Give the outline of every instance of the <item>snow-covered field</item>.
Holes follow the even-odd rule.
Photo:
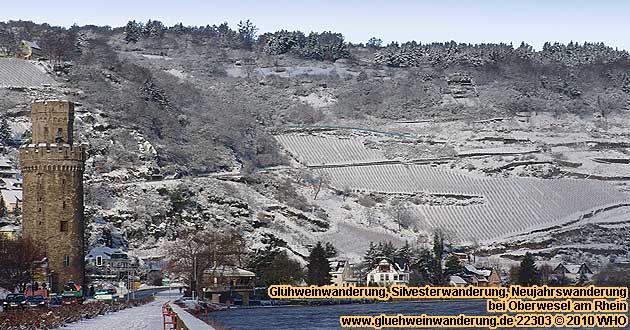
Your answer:
[[[275,136],[279,143],[291,154],[304,164],[308,166],[360,163],[385,160],[386,159],[381,151],[377,149],[369,149],[364,146],[365,139],[361,137],[342,137],[320,134],[320,135],[297,133],[292,133]]]
[[[507,178],[489,178],[466,175],[453,171],[422,165],[408,165],[395,164],[387,165],[356,166],[320,169],[316,170],[330,177],[332,186],[341,189],[348,187],[356,191],[411,194],[421,192],[440,195],[471,196],[480,196],[484,198],[484,203],[464,206],[454,205],[417,205],[413,207],[420,228],[429,231],[438,228],[452,230],[461,241],[482,240],[492,240],[525,231],[558,224],[564,221],[577,220],[583,215],[602,208],[623,203],[630,203],[630,197],[620,192],[613,186],[603,182],[565,179]]]

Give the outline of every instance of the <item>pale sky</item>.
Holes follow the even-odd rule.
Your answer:
[[[70,26],[74,23],[81,25],[91,24],[98,25],[123,26],[129,20],[159,19],[169,26],[179,22],[189,25],[217,24],[227,21],[234,29],[239,20],[250,19],[263,32],[272,32],[280,29],[310,31],[332,31],[342,33],[350,42],[364,42],[374,35],[386,42],[415,40],[420,42],[449,41],[476,43],[485,42],[512,42],[517,46],[522,40],[540,49],[545,41],[569,42],[602,41],[608,45],[630,50],[630,0],[591,0],[496,0],[458,1],[450,0],[420,1],[391,0],[387,1],[355,0],[322,1],[302,0],[223,1],[165,0],[95,0],[55,0],[45,1],[21,0],[17,1],[3,1],[0,5],[0,21],[15,20],[31,20],[39,23],[46,22],[52,25]]]

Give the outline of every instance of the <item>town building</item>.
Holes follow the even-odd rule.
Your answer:
[[[106,279],[117,280],[128,277],[129,272],[138,273],[139,269],[139,264],[137,260],[129,257],[127,253],[121,250],[107,247],[95,247],[86,255],[85,259],[88,272],[92,279]]]
[[[368,286],[380,286],[403,285],[409,285],[410,273],[408,267],[405,265],[402,266],[391,260],[383,258],[376,267],[371,270],[367,275],[366,280]]]
[[[473,265],[464,265],[463,268],[462,273],[457,276],[459,278],[465,281],[467,285],[479,286],[484,287],[498,287],[504,285],[500,276],[497,270],[493,269],[482,269],[478,268]],[[455,283],[450,283],[450,285],[458,286],[462,286],[460,280],[456,279]]]
[[[236,297],[238,296],[241,300],[242,305],[249,305],[249,298],[254,291],[254,281],[256,274],[250,271],[234,266],[219,265],[203,271],[203,280],[204,285],[203,289],[204,295],[209,295],[214,303],[234,303]]]
[[[22,182],[18,172],[11,161],[4,157],[0,157],[0,189],[2,202],[7,213],[16,213],[20,211],[22,207],[22,202],[23,198],[22,193]]]
[[[354,270],[352,266],[347,259],[331,259],[329,261],[331,269],[330,276],[331,274],[331,285],[334,286],[346,287],[349,286],[358,286],[359,279],[355,277]]]
[[[469,285],[469,283],[461,277],[456,275],[451,275],[453,276],[449,276],[449,284],[450,286],[463,287]]]
[[[43,57],[43,52],[40,46],[36,42],[32,41],[22,40],[19,45],[18,49],[19,49],[19,57],[26,60],[36,60]]]
[[[564,263],[560,263],[555,267],[554,272],[555,276],[559,278],[565,278],[572,282],[576,282],[580,280],[580,278],[589,279],[595,274],[592,271],[585,263],[579,264]]]
[[[8,225],[0,226],[0,236],[3,236],[11,240],[17,238],[18,234],[19,236],[20,229],[19,227],[15,225],[10,224]]]
[[[73,143],[74,104],[66,101],[37,101],[32,104],[31,116],[32,126],[32,138],[30,143],[22,146],[19,151],[20,165],[23,178],[23,193],[22,232],[24,237],[30,239],[44,251],[48,260],[50,289],[54,292],[61,292],[65,284],[69,282],[84,284],[84,218],[83,175],[87,147]]]

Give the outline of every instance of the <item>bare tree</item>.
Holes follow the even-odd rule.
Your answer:
[[[391,205],[387,211],[394,221],[398,226],[399,231],[403,228],[407,228],[413,221],[413,215],[410,204],[407,198],[397,198],[391,201]]]
[[[316,200],[322,188],[330,183],[330,179],[326,173],[318,173],[312,177],[312,181],[310,182],[313,188],[314,194],[313,199]]]
[[[244,262],[243,258],[246,254],[244,241],[241,235],[235,232],[227,233],[219,233],[211,232],[206,230],[202,231],[191,230],[181,234],[179,239],[171,244],[167,249],[169,261],[169,270],[174,274],[189,284],[192,291],[199,295],[200,289],[199,282],[203,280],[203,276],[204,272],[218,266],[241,266]]]
[[[378,219],[376,216],[376,212],[374,208],[375,207],[366,207],[364,213],[365,211],[365,216],[368,223],[368,226],[372,226]]]
[[[23,292],[26,288],[27,284],[31,282],[35,268],[35,263],[41,261],[44,257],[43,251],[36,246],[32,241],[24,238],[20,238],[12,240],[0,235],[0,287],[12,290],[18,288]]]

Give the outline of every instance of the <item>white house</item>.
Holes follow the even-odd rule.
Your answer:
[[[382,259],[377,266],[368,273],[366,281],[368,286],[380,286],[403,285],[409,285],[410,273],[406,266],[402,267],[396,263],[387,259]]]
[[[349,286],[356,286],[359,281],[354,275],[354,271],[352,265],[345,259],[340,260],[336,259],[329,260],[331,271],[330,273],[331,277],[331,285],[334,286],[346,287]]]

